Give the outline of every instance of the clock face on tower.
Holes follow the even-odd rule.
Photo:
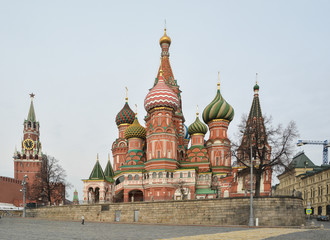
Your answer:
[[[23,141],[23,146],[26,150],[30,150],[33,149],[34,145],[34,141],[31,139],[27,139]]]

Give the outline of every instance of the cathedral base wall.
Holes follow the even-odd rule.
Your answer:
[[[130,223],[134,223],[137,216],[138,216],[137,222],[151,224],[171,224],[194,225],[247,225],[249,218],[249,197],[242,198],[209,199],[201,200],[170,201],[148,202],[119,203],[109,204],[81,205],[76,205],[52,207],[47,207],[39,209],[28,210],[27,215],[30,217],[45,218],[59,220],[67,220],[80,221],[83,214],[85,221],[114,222]],[[305,217],[302,199],[293,197],[261,197],[254,200],[254,216],[259,219],[259,226],[299,226],[305,222]]]

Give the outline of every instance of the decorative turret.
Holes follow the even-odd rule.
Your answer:
[[[132,124],[134,120],[135,116],[135,115],[131,108],[129,107],[128,102],[127,92],[128,90],[126,86],[126,93],[125,104],[123,108],[121,110],[117,115],[115,120],[117,125],[118,126],[122,124]]]
[[[208,130],[206,125],[199,120],[199,113],[197,109],[196,118],[195,122],[191,124],[188,128],[188,133],[192,136],[194,134],[201,134],[205,135],[206,134]]]
[[[175,112],[177,109],[180,105],[179,100],[176,94],[167,86],[165,82],[162,74],[162,70],[161,70],[158,82],[149,92],[146,97],[144,102],[144,106],[147,112],[148,112],[152,109],[158,107],[165,107],[172,108]]]
[[[234,110],[230,104],[228,104],[222,96],[220,92],[220,82],[218,82],[217,87],[217,92],[216,96],[212,102],[204,109],[203,114],[203,119],[206,124],[207,124],[213,120],[225,120],[229,122],[233,121],[234,114]]]
[[[231,143],[227,136],[227,132],[229,124],[232,120],[234,116],[234,111],[230,104],[225,101],[220,92],[220,78],[218,72],[218,77],[217,92],[216,96],[212,102],[204,109],[203,114],[203,118],[204,122],[208,125],[210,132],[209,139],[206,144],[210,158],[213,173],[225,176],[231,171],[231,153],[230,149],[231,147]]]
[[[101,166],[99,162],[99,157],[97,153],[97,160],[91,173],[89,177],[89,180],[104,180],[105,178],[105,176]]]
[[[104,174],[106,178],[108,181],[112,181],[113,176],[114,178],[114,173],[113,169],[111,165],[110,158],[110,153],[108,156],[108,161],[104,171]]]

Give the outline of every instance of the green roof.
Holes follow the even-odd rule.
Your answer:
[[[289,165],[289,167],[296,168],[313,168],[317,166],[303,153],[305,152],[301,152],[294,156],[293,159]]]
[[[90,175],[89,180],[101,180],[105,179],[105,176],[101,166],[98,160],[97,160],[92,171]]]
[[[105,177],[112,178],[114,175],[114,173],[109,159],[108,162],[105,168],[105,169],[104,173]]]
[[[27,121],[36,122],[36,118],[34,108],[33,101],[31,100],[30,108],[29,111],[27,119]]]
[[[213,190],[209,188],[205,188],[207,189],[196,189],[196,192],[194,193],[199,194],[215,194],[216,192],[216,190]]]

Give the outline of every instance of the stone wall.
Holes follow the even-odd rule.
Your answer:
[[[22,181],[13,178],[0,176],[0,202],[13,204],[18,207],[21,203],[22,205],[23,197],[23,193],[19,190],[22,189]]]
[[[249,198],[242,198],[210,199],[197,200],[175,201],[147,202],[122,203],[106,204],[84,205],[76,205],[53,207],[48,207],[32,210],[28,210],[27,216],[31,217],[46,218],[57,220],[75,220],[80,221],[83,214],[86,222],[90,221],[113,222],[117,221],[125,223],[132,223],[136,221],[140,223],[180,224],[193,225],[247,225],[249,217]],[[259,226],[298,226],[304,223],[305,218],[303,210],[302,199],[291,197],[263,197],[254,199],[254,217],[259,219]],[[117,217],[120,210],[120,218]],[[135,214],[138,214],[138,218],[136,218]]]

